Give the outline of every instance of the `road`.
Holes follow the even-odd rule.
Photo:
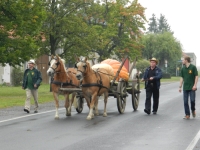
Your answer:
[[[197,115],[195,119],[186,120],[182,119],[184,115],[184,110],[183,106],[182,93],[178,93],[179,82],[167,84],[162,84],[160,91],[160,101],[158,113],[157,115],[148,115],[143,112],[144,108],[145,95],[145,91],[142,89],[139,106],[137,111],[133,111],[130,95],[127,99],[126,109],[124,114],[119,114],[117,110],[116,100],[110,96],[107,107],[108,117],[103,117],[103,101],[99,102],[100,115],[95,117],[92,121],[85,120],[89,110],[85,104],[82,114],[78,114],[75,109],[72,109],[72,117],[65,117],[65,110],[62,106],[60,110],[60,120],[54,120],[55,110],[51,107],[45,109],[41,108],[39,114],[25,114],[22,110],[18,111],[13,108],[11,112],[14,115],[7,115],[7,109],[0,111],[0,146],[1,150],[20,150],[24,149],[31,150],[109,150],[187,150],[200,150],[200,111],[199,90],[196,94],[196,103]]]

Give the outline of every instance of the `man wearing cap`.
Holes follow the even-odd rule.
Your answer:
[[[38,87],[39,87],[42,80],[41,74],[40,71],[35,68],[35,62],[32,58],[28,63],[28,67],[25,71],[24,73],[23,80],[22,89],[25,89],[26,91],[26,97],[24,111],[28,113],[30,112],[30,108],[31,104],[30,99],[31,99],[31,95],[33,96],[35,103],[34,113],[37,113],[38,111]]]
[[[162,77],[162,73],[161,69],[157,67],[158,61],[156,58],[152,58],[151,60],[150,58],[150,65],[145,71],[144,75],[142,79],[142,81],[145,81],[146,96],[145,107],[144,112],[148,114],[148,116],[151,112],[151,98],[153,94],[153,114],[156,114],[158,109],[159,101],[159,94],[160,84],[160,80]]]

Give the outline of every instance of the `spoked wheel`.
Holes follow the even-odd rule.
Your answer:
[[[77,99],[77,106],[76,111],[79,113],[81,113],[83,109],[84,103],[84,98],[80,96],[78,96]]]
[[[136,77],[136,81],[133,81],[132,84],[132,104],[134,111],[136,111],[138,107],[139,103],[140,93],[140,84],[139,77]]]
[[[126,88],[127,84],[126,83],[123,79],[120,79],[118,83],[117,90],[118,94],[117,99],[117,106],[119,113],[124,113],[126,104],[127,91]]]

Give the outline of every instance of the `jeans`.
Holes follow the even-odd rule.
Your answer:
[[[190,96],[191,110],[194,111],[195,109],[195,95],[196,95],[194,90],[184,90],[183,93],[184,106],[185,112],[186,115],[190,115],[190,111],[188,103],[189,96]]]
[[[156,86],[154,86],[154,87],[150,85],[147,85],[146,90],[146,96],[145,109],[149,111],[150,113],[151,109],[151,99],[153,93],[153,112],[157,112],[159,103],[159,88],[158,90]]]

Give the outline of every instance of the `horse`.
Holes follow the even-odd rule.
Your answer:
[[[54,98],[56,110],[55,117],[55,119],[59,119],[59,114],[58,110],[59,106],[59,94],[60,94],[64,95],[65,99],[66,116],[71,116],[71,107],[75,98],[76,94],[75,92],[69,91],[61,91],[60,88],[75,88],[79,87],[80,83],[77,79],[75,75],[76,73],[76,69],[74,68],[69,68],[66,70],[64,63],[65,61],[58,56],[59,55],[53,56],[52,54],[49,64],[49,70],[48,68],[47,73],[49,76],[53,76],[53,80],[51,83],[51,88]],[[69,99],[69,96],[71,93],[72,95],[71,99]]]
[[[97,107],[98,103],[98,96],[104,95],[104,109],[103,116],[105,117],[107,116],[107,112],[106,108],[108,97],[108,93],[110,86],[110,76],[109,71],[104,68],[100,68],[93,70],[90,65],[86,57],[84,60],[80,60],[80,58],[77,58],[77,62],[75,66],[76,69],[77,67],[77,73],[76,75],[77,79],[81,81],[82,92],[84,97],[86,100],[89,107],[89,113],[86,119],[89,120],[90,120],[95,117],[94,116],[93,109],[96,109],[96,112],[95,112],[98,116],[98,111]]]

